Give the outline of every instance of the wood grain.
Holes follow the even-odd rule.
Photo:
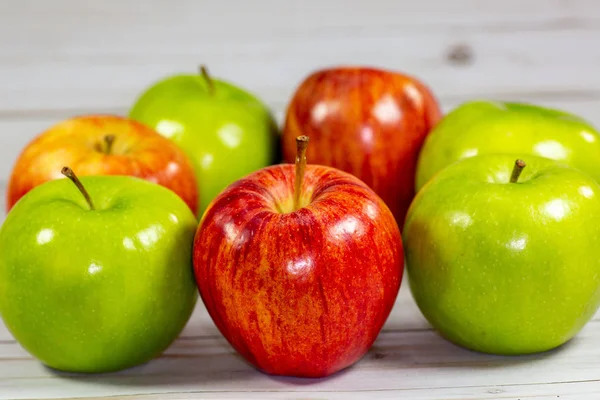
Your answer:
[[[256,2],[131,0],[94,2],[73,0],[0,1],[0,205],[3,211],[5,182],[19,152],[35,136],[58,121],[78,114],[101,113],[125,114],[139,93],[158,78],[178,72],[195,72],[198,63],[207,63],[214,74],[250,89],[269,105],[280,122],[295,86],[313,69],[334,64],[366,64],[404,71],[423,79],[441,100],[445,112],[467,99],[480,98],[533,102],[574,112],[600,127],[600,76],[597,71],[600,60],[600,4],[594,0],[453,0],[291,1],[261,0]],[[450,344],[429,328],[412,299],[405,281],[394,309],[372,350],[355,366],[328,379],[316,381],[270,377],[256,371],[238,357],[219,334],[201,303],[179,339],[159,358],[143,366],[116,374],[93,376],[74,376],[50,371],[25,352],[0,323],[0,399],[33,398],[160,399],[230,398],[285,399],[399,398],[422,399],[599,399],[600,314],[572,341],[558,350],[528,357],[498,357],[470,352]]]
[[[45,368],[18,345],[4,326],[0,324],[0,399],[43,398],[115,398],[131,399],[256,398],[333,399],[344,398],[391,398],[432,399],[436,398],[455,399],[522,398],[541,396],[572,398],[600,393],[600,385],[597,376],[597,360],[600,355],[600,348],[597,344],[600,333],[599,315],[574,339],[563,347],[547,353],[520,357],[500,357],[471,352],[453,345],[441,338],[423,318],[413,300],[406,279],[391,315],[370,352],[355,366],[324,380],[278,378],[265,375],[255,370],[238,356],[216,329],[201,302],[178,340],[160,357],[142,366],[115,374],[97,375],[64,374]]]
[[[208,393],[214,397],[261,397],[267,393],[273,398],[342,398],[344,394],[354,393],[354,399],[377,395],[379,399],[400,396],[419,399],[442,398],[509,398],[513,396],[599,393],[597,362],[600,352],[597,342],[600,335],[600,321],[592,322],[573,340],[557,350],[538,355],[518,357],[500,357],[471,352],[452,345],[423,324],[407,290],[403,290],[393,316],[369,353],[356,365],[328,379],[318,380],[281,378],[264,375],[256,371],[237,356],[223,338],[215,332],[211,322],[200,314],[196,314],[184,335],[169,348],[163,356],[145,365],[121,373],[102,375],[78,375],[58,373],[43,367],[12,340],[0,340],[0,398],[50,398],[148,395],[152,398],[162,398],[161,393],[171,394],[166,398],[196,398]]]
[[[579,114],[600,126],[600,76],[597,71],[600,54],[600,13],[594,0],[531,0],[524,4],[517,0],[497,1],[460,0],[446,3],[438,0],[351,2],[335,0],[324,3],[315,0],[282,2],[262,0],[259,6],[238,2],[234,13],[226,2],[114,0],[99,2],[25,0],[18,2],[1,2],[0,10],[0,180],[6,178],[19,152],[31,138],[61,119],[80,114],[99,113],[125,114],[140,93],[159,78],[179,72],[195,73],[198,63],[208,63],[213,73],[247,88],[262,98],[281,119],[291,95],[302,79],[313,69],[336,64],[365,64],[400,70],[419,77],[433,89],[446,110],[465,100],[479,98],[527,101],[558,106]]]
[[[109,108],[86,111],[82,109],[74,110],[70,109],[41,112],[24,111],[11,115],[0,113],[0,181],[7,181],[16,159],[24,147],[36,136],[60,121],[72,116],[96,112],[105,113],[113,113],[119,115],[126,115],[127,111],[125,108]],[[600,129],[600,98],[591,97],[571,92],[565,92],[548,95],[531,93],[518,96],[501,96],[492,94],[484,97],[491,99],[516,99],[561,109],[583,116]],[[269,104],[277,120],[281,126],[287,104],[283,102],[274,102]],[[466,99],[461,98],[456,99],[449,99],[442,101],[443,109],[446,113]]]
[[[281,2],[262,0],[261,6],[237,3],[233,13],[226,2],[199,2],[183,0],[173,2],[113,1],[93,3],[70,0],[60,0],[60,4],[29,0],[3,3],[0,16],[0,75],[2,82],[0,109],[7,111],[61,109],[99,109],[130,106],[141,90],[160,77],[177,72],[195,72],[198,63],[208,63],[214,74],[232,80],[253,91],[270,103],[285,102],[299,81],[314,68],[339,63],[368,64],[399,69],[422,78],[442,97],[538,92],[577,91],[599,93],[600,78],[596,71],[600,53],[597,43],[600,33],[598,12],[594,2],[588,0],[556,1],[532,0],[524,5],[517,0],[499,2],[466,0],[443,2],[434,0],[353,2],[350,7],[341,0],[328,2],[308,1]],[[471,63],[454,63],[448,55],[456,45],[468,45],[474,55]]]
[[[475,30],[444,32],[418,30],[411,34],[393,30],[370,33],[358,29],[338,35],[304,37],[301,33],[289,39],[252,39],[240,37],[238,41],[228,43],[205,38],[201,33],[181,37],[131,38],[125,39],[116,31],[108,30],[97,36],[75,35],[71,38],[88,41],[89,45],[62,42],[58,48],[50,44],[22,55],[13,55],[0,61],[0,74],[3,78],[3,89],[0,93],[0,108],[8,111],[31,110],[129,108],[143,90],[156,80],[175,73],[195,73],[198,63],[207,63],[214,75],[231,81],[250,90],[271,104],[287,102],[295,88],[306,75],[317,68],[341,64],[375,65],[384,68],[400,70],[420,78],[442,98],[454,96],[467,97],[491,95],[518,96],[528,93],[577,92],[597,96],[600,91],[600,76],[595,73],[600,54],[597,44],[600,30],[516,31],[491,32]],[[467,44],[473,53],[473,61],[466,65],[457,65],[448,59],[447,53],[457,44]],[[54,50],[53,54],[45,54],[48,48]],[[146,41],[154,44],[150,48]]]
[[[456,400],[511,399],[516,400],[553,399],[570,400],[592,399],[597,397],[600,393],[597,380],[592,381],[558,382],[543,384],[509,385],[487,386],[468,386],[457,388],[431,388],[349,391],[311,391],[307,390],[271,391],[242,391],[238,392],[224,391],[220,392],[192,391],[181,393],[169,393],[138,395],[133,395],[86,398],[88,400],[174,400],[207,399],[283,399],[306,400],[368,399],[395,400],[400,399],[423,400],[439,399]],[[75,398],[72,400],[81,400],[85,398]]]

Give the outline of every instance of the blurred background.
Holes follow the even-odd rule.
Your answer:
[[[200,63],[206,64],[212,74],[247,88],[269,105],[280,122],[293,91],[303,78],[316,68],[344,64],[367,65],[398,70],[420,78],[433,90],[446,111],[466,100],[480,98],[526,101],[559,108],[576,113],[600,127],[600,2],[596,0],[415,0],[411,1],[287,0],[224,1],[180,0],[118,0],[96,1],[68,0],[0,0],[0,185],[4,185],[14,161],[27,142],[56,122],[77,114],[126,113],[140,93],[157,80],[171,74],[196,71]]]

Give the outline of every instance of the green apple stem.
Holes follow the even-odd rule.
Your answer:
[[[515,162],[512,172],[510,180],[511,183],[515,183],[517,182],[522,171],[525,168],[526,164],[523,160],[517,159]]]
[[[295,161],[295,176],[294,199],[294,212],[300,208],[300,203],[303,181],[306,165],[306,151],[309,141],[309,137],[303,135],[296,138],[297,149],[297,153]]]
[[[113,144],[115,140],[115,135],[106,135],[104,138],[105,145],[104,149],[104,153],[108,155],[111,154]]]
[[[208,88],[209,95],[213,95],[215,91],[214,83],[210,75],[206,66],[201,64],[200,68],[200,72],[202,76],[205,80],[207,84]]]
[[[81,182],[71,168],[64,166],[60,172],[73,182],[84,197],[90,208],[90,210],[95,210],[93,203],[89,194]]]

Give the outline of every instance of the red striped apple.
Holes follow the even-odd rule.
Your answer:
[[[13,168],[7,192],[7,212],[25,194],[35,187],[50,180],[65,178],[60,172],[63,165],[68,165],[77,170],[79,176],[96,175],[125,175],[138,177],[163,186],[173,191],[181,197],[195,214],[197,207],[198,191],[192,164],[182,150],[152,129],[134,120],[112,115],[88,115],[71,118],[58,123],[42,133],[29,143],[20,155]]]
[[[260,370],[269,374],[302,377],[324,377],[352,365],[368,351],[389,315],[400,287],[403,270],[403,249],[399,228],[390,210],[375,192],[354,176],[330,167],[305,164],[304,151],[308,138],[300,136],[296,164],[282,164],[263,168],[230,185],[210,204],[199,225],[194,244],[194,269],[201,296],[215,324],[232,346],[248,361]]]
[[[416,165],[420,149],[431,128],[439,121],[441,114],[437,101],[431,91],[415,78],[393,71],[370,68],[339,67],[317,71],[306,78],[297,89],[288,108],[283,133],[283,153],[285,162],[293,162],[295,155],[295,138],[299,135],[310,136],[311,146],[307,154],[312,163],[336,167],[357,176],[378,193],[390,208],[401,227],[407,210],[414,196],[414,184]]]

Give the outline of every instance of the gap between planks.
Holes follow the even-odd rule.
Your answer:
[[[425,387],[419,388],[336,390],[264,390],[215,390],[199,391],[201,390],[161,392],[141,394],[112,395],[97,397],[69,397],[61,399],[80,400],[157,400],[183,400],[200,398],[209,399],[234,398],[249,398],[248,396],[264,399],[279,398],[285,394],[287,399],[291,395],[299,399],[318,399],[324,396],[330,399],[346,398],[353,393],[363,396],[369,394],[378,395],[378,398],[396,398],[396,396],[389,396],[395,393],[402,396],[413,393],[409,399],[434,399],[426,394],[434,394],[438,399],[440,395],[449,396],[443,398],[450,399],[472,400],[497,399],[512,399],[569,398],[569,395],[579,396],[583,394],[600,394],[600,379],[557,382],[521,384],[481,385],[468,385],[456,387]],[[554,390],[553,394],[538,393],[546,389]],[[471,396],[463,394],[466,389],[475,393]],[[517,390],[531,392],[520,394],[510,393]]]
[[[580,101],[596,101],[600,102],[600,90],[546,90],[548,91],[504,92],[484,92],[472,95],[438,96],[438,101],[442,104],[454,105],[467,101],[475,99],[519,99],[519,101],[532,102],[552,100],[569,101],[577,102]],[[128,111],[128,106],[117,106],[119,107],[101,108],[55,108],[33,109],[0,109],[0,122],[25,119],[63,118],[67,115],[78,115],[92,112],[100,114],[124,114]],[[286,110],[288,103],[275,101],[267,104],[272,111],[279,110]]]

